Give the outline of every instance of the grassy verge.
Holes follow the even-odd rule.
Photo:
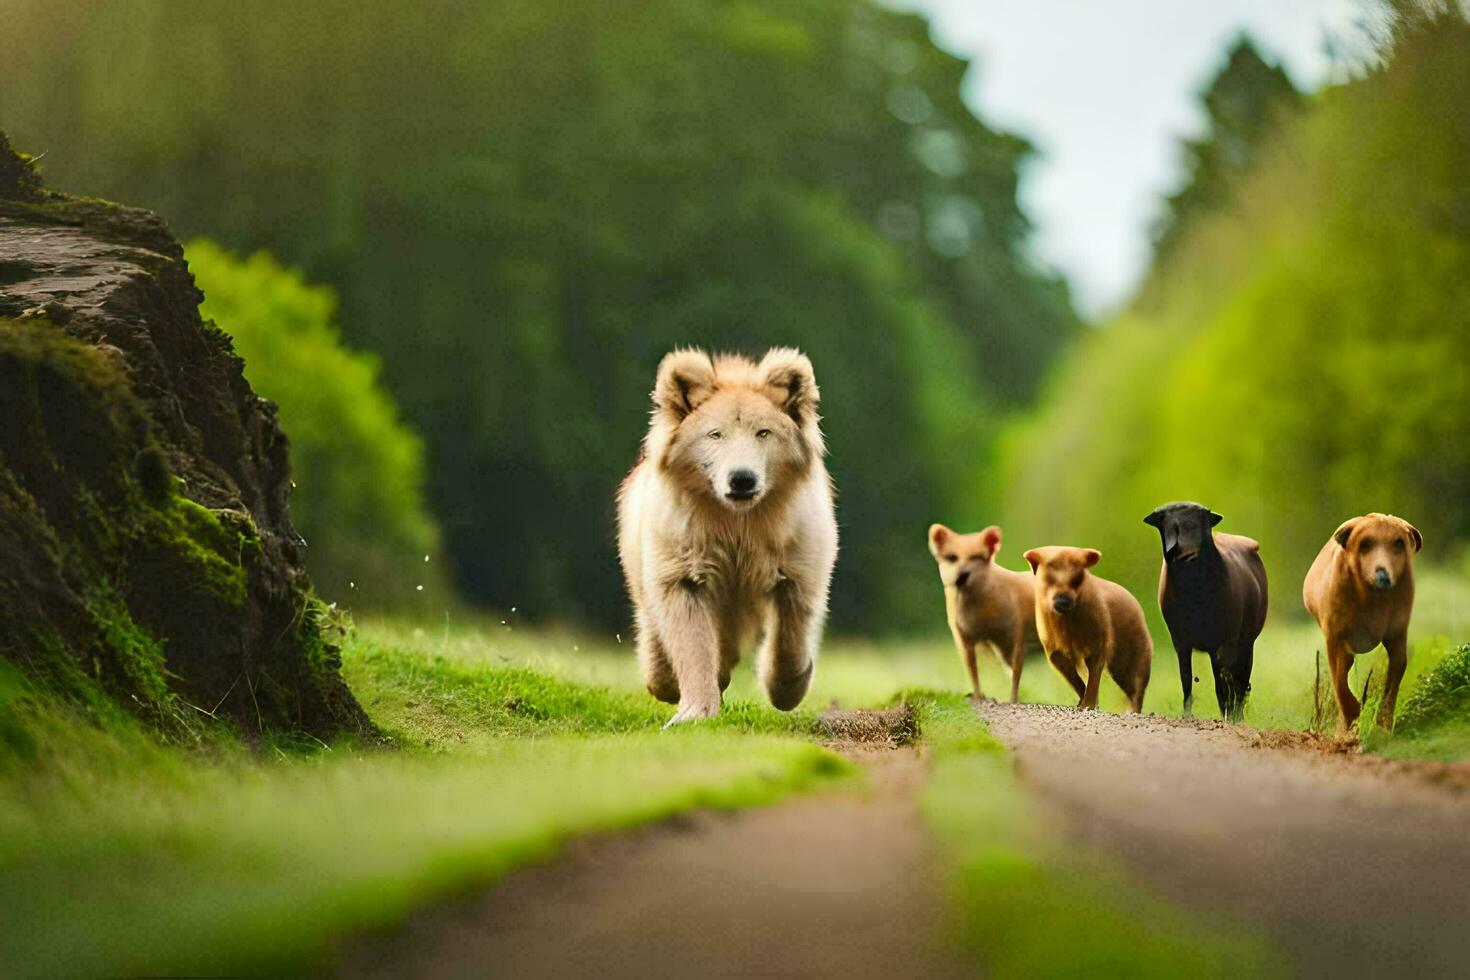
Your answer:
[[[335,942],[357,930],[393,922],[424,901],[485,884],[511,868],[550,856],[568,836],[635,825],[689,808],[757,806],[848,773],[848,764],[809,740],[774,735],[802,727],[803,719],[738,704],[722,724],[662,734],[649,698],[561,681],[524,669],[472,670],[382,644],[362,643],[347,650],[348,674],[370,713],[398,744],[396,750],[354,744],[279,748],[263,757],[222,736],[190,748],[160,746],[126,717],[89,717],[36,691],[0,661],[0,883],[0,964],[11,975],[294,973],[328,966]]]
[[[1435,666],[1423,674],[1401,703],[1394,738],[1381,740],[1380,751],[1387,755],[1405,758],[1427,758],[1449,761],[1470,756],[1470,644],[1463,644],[1455,650],[1442,655]]]
[[[523,629],[512,613],[504,618],[456,619],[429,626],[392,619],[365,622],[365,632],[390,646],[412,647],[454,666],[473,669],[522,667],[559,678],[638,694],[634,701],[653,718],[668,718],[673,709],[650,702],[642,693],[629,636]],[[944,623],[942,599],[935,584],[935,621],[925,637],[881,640],[835,638],[826,643],[805,705],[859,707],[887,703],[906,689],[962,692],[967,682]],[[1322,639],[1318,628],[1288,604],[1274,611],[1257,645],[1246,723],[1261,728],[1331,728],[1336,716],[1324,663],[1319,680]],[[1408,668],[1399,702],[1402,710],[1423,679],[1470,637],[1470,583],[1458,574],[1428,568],[1420,570]],[[1445,759],[1470,758],[1470,714],[1452,715],[1430,735],[1386,739],[1365,732],[1365,748],[1390,754]],[[1167,636],[1156,636],[1153,671],[1144,710],[1173,717],[1182,714],[1182,696],[1176,661]],[[1037,655],[1029,659],[1021,680],[1022,701],[1074,705],[1072,689]],[[1206,719],[1219,717],[1207,655],[1194,654],[1195,714]],[[1381,649],[1357,658],[1350,679],[1355,692],[1370,685],[1370,699],[1384,676],[1387,661]],[[1009,691],[1009,675],[996,658],[982,652],[980,666],[982,688],[992,696]],[[735,671],[730,696],[737,704],[760,705],[764,699],[747,664]],[[1126,707],[1120,691],[1108,680],[1102,686],[1100,707],[1117,713]],[[1279,596],[1288,586],[1276,585]]]
[[[192,746],[161,746],[127,717],[87,714],[40,694],[0,661],[0,972],[19,974],[298,972],[329,963],[334,944],[357,930],[394,921],[419,902],[483,885],[514,866],[547,857],[569,836],[626,827],[692,807],[754,806],[843,777],[850,767],[808,738],[815,712],[833,703],[853,707],[890,703],[906,689],[960,690],[963,674],[936,612],[934,637],[904,642],[833,641],[825,652],[804,710],[785,715],[767,707],[748,665],[738,670],[720,719],[667,734],[657,730],[672,712],[643,693],[626,637],[520,630],[515,622],[369,623],[344,652],[344,673],[391,746],[279,744],[260,752],[218,735]],[[1143,899],[1110,869],[1080,868],[1044,843],[1003,755],[956,698],[932,698],[924,726],[937,760],[924,808],[958,870],[955,903],[963,932],[996,973],[1029,971],[1046,963],[1145,964],[1151,972],[1200,972],[1202,964],[1261,965],[1264,954],[1251,942],[1205,929],[1164,904]],[[1402,707],[1405,720],[1425,676],[1422,719],[1377,748],[1395,754],[1461,758],[1470,753],[1470,663],[1447,638],[1463,638],[1464,583],[1425,576]],[[1301,729],[1312,721],[1316,634],[1308,625],[1273,622],[1259,647],[1250,722]],[[1022,682],[1025,700],[1069,704],[1071,694],[1048,668],[1033,659]],[[1161,655],[1146,707],[1166,714],[1179,711],[1178,677]],[[998,664],[986,658],[981,680],[994,693],[1007,682]],[[1104,685],[1104,708],[1119,709],[1117,690]],[[1213,696],[1200,691],[1201,714],[1213,714]],[[1373,665],[1361,657],[1355,688]]]
[[[1063,835],[1048,832],[1015,776],[1010,754],[987,732],[963,697],[951,696],[924,700],[921,715],[926,740],[931,747],[933,771],[920,803],[950,873],[950,924],[957,942],[984,964],[986,976],[1003,977],[1129,976],[1134,977],[1266,977],[1287,975],[1286,966],[1263,940],[1218,922],[1207,923],[1150,893],[1098,855],[1081,856],[1063,843]]]

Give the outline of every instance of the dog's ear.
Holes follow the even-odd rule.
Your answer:
[[[1423,541],[1422,535],[1417,528],[1407,522],[1400,519],[1409,534],[1413,546],[1413,550],[1417,553],[1422,549]]]
[[[655,411],[664,413],[676,423],[683,420],[714,392],[715,382],[713,362],[705,352],[695,349],[680,349],[667,354],[660,363],[653,393]]]
[[[1223,520],[1223,516],[1210,510],[1208,513],[1210,527],[1214,527]]]
[[[1158,528],[1162,526],[1164,515],[1164,508],[1161,507],[1156,509],[1144,518],[1143,522],[1148,525]]]
[[[953,532],[944,525],[936,523],[930,526],[928,533],[928,540],[931,553],[937,558],[945,543]]]
[[[1333,537],[1341,548],[1346,548],[1351,534],[1360,519],[1356,517],[1342,523],[1334,533]]]
[[[1000,527],[992,525],[981,532],[982,542],[989,551],[989,561],[994,561],[1000,552],[1002,540],[1002,533]]]
[[[1084,549],[1082,555],[1084,566],[1088,568],[1095,566],[1101,558],[1101,553],[1095,549]]]
[[[795,348],[772,348],[764,356],[757,368],[757,374],[770,399],[802,426],[815,419],[820,397],[810,360]]]
[[[1039,549],[1032,549],[1025,552],[1023,557],[1031,567],[1033,574],[1036,573],[1041,560]]]

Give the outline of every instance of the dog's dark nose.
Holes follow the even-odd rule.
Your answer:
[[[1074,599],[1069,595],[1058,595],[1053,600],[1053,608],[1058,612],[1068,612],[1074,605]]]
[[[970,571],[966,570],[959,574],[956,579],[956,584],[962,587],[967,584],[970,578]]]
[[[752,470],[746,469],[735,470],[730,476],[729,483],[730,494],[738,496],[746,496],[755,492],[757,486],[758,478]]]
[[[1374,584],[1378,589],[1386,589],[1390,587],[1392,583],[1391,578],[1387,570],[1383,567],[1376,568]]]

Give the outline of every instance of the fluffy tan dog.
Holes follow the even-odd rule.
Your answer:
[[[1423,547],[1421,533],[1406,521],[1392,515],[1372,513],[1343,522],[1322,548],[1308,572],[1303,585],[1303,602],[1322,630],[1337,703],[1340,709],[1339,730],[1344,733],[1357,722],[1362,707],[1348,686],[1348,675],[1355,655],[1371,651],[1381,643],[1387,652],[1388,670],[1376,722],[1391,732],[1399,687],[1407,665],[1407,632],[1414,600],[1413,555]]]
[[[1039,637],[1052,665],[1079,694],[1079,707],[1096,709],[1102,672],[1106,669],[1126,695],[1132,711],[1140,713],[1151,669],[1152,643],[1139,602],[1122,586],[1087,572],[1102,557],[1097,550],[1054,546],[1032,549],[1024,554],[1036,577],[1035,608]],[[1078,667],[1086,665],[1087,681],[1081,679]]]
[[[975,648],[980,643],[988,644],[1011,671],[1011,702],[1019,701],[1019,687],[1026,651],[1039,648],[1035,611],[1034,576],[1004,568],[995,563],[1001,547],[1002,533],[995,525],[977,533],[959,534],[941,524],[933,524],[928,531],[929,548],[936,560],[944,590],[948,622],[953,638],[965,664],[975,698],[983,697],[979,684]]]
[[[738,355],[712,358],[700,350],[678,350],[660,363],[654,390],[652,419],[640,460],[622,484],[618,497],[620,559],[634,608],[639,656],[647,688],[656,698],[679,706],[670,724],[716,715],[743,642],[762,632],[757,668],[772,704],[783,711],[799,705],[808,688],[827,610],[829,584],[837,548],[837,527],[818,414],[819,392],[809,359],[792,348],[770,349],[758,364]]]

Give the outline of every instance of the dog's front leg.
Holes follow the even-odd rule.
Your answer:
[[[1096,710],[1099,696],[1101,679],[1106,667],[1106,658],[1101,650],[1095,650],[1085,654],[1084,661],[1088,671],[1085,688],[1079,703],[1079,708]]]
[[[1243,650],[1237,645],[1229,645],[1210,655],[1216,679],[1216,691],[1222,717],[1234,724],[1242,721],[1253,652],[1249,645]]]
[[[1360,713],[1361,706],[1351,690],[1348,679],[1354,656],[1348,644],[1340,639],[1329,639],[1327,646],[1327,655],[1332,676],[1334,690],[1340,713],[1338,728],[1339,735],[1348,733],[1356,722]]]
[[[970,680],[972,697],[979,701],[983,699],[978,677],[978,671],[976,645],[967,640],[957,629],[953,629],[952,634],[956,648],[960,655]]]
[[[1407,637],[1406,632],[1385,638],[1383,644],[1387,654],[1388,664],[1384,689],[1377,715],[1377,725],[1387,732],[1392,732],[1398,691],[1407,666]]]
[[[707,586],[690,578],[683,578],[664,587],[661,596],[660,637],[677,679],[678,710],[668,725],[718,715],[721,706],[720,667],[720,637],[713,599]]]
[[[814,667],[814,658],[822,627],[823,613],[798,584],[790,578],[782,578],[772,591],[764,638],[758,661],[759,670],[772,705],[780,710],[792,710],[803,700],[809,686]]]
[[[1018,632],[1011,640],[1008,664],[1011,670],[1011,703],[1019,703],[1019,688],[1023,668],[1025,651],[1024,642]]]
[[[1193,715],[1194,696],[1192,691],[1193,673],[1192,657],[1193,651],[1191,646],[1183,646],[1176,640],[1174,643],[1180,676],[1183,702],[1183,716],[1190,719]]]
[[[1055,669],[1067,682],[1073,689],[1080,699],[1084,696],[1086,688],[1076,668],[1073,656],[1068,652],[1054,650],[1047,653],[1048,659]]]

